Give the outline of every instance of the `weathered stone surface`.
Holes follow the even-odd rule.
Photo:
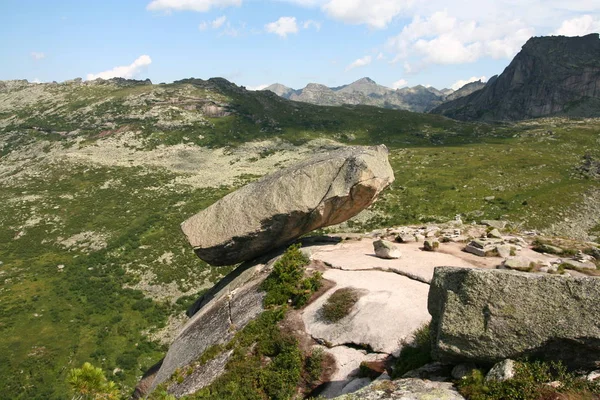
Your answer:
[[[414,370],[412,370],[402,375],[402,378],[412,378],[425,379],[433,381],[437,381],[442,382],[449,381],[452,371],[452,365],[436,362],[432,362]]]
[[[494,365],[490,371],[487,374],[485,378],[486,381],[495,381],[502,382],[511,379],[515,376],[515,362],[510,359],[506,359]]]
[[[172,383],[167,389],[168,393],[177,397],[177,398],[194,394],[197,391],[209,385],[217,379],[220,375],[224,373],[226,365],[233,353],[233,350],[222,353],[215,358],[202,365],[197,368],[189,375],[186,373],[182,374],[184,379],[181,383],[177,382]]]
[[[470,374],[472,371],[476,369],[476,365],[472,363],[462,363],[457,365],[452,369],[451,374],[452,378],[456,380],[459,380]]]
[[[384,145],[373,147],[351,147],[319,156],[265,177],[226,196],[211,206],[182,223],[182,229],[198,256],[212,265],[230,265],[252,259],[271,250],[285,245],[304,234],[316,229],[340,223],[354,216],[373,203],[379,193],[395,179],[387,157],[389,152]]]
[[[439,241],[432,239],[428,239],[424,241],[424,250],[429,251],[437,251],[440,245]]]
[[[503,229],[506,227],[507,223],[506,221],[492,220],[482,220],[481,223],[483,225],[489,226],[496,229]]]
[[[368,346],[378,353],[397,354],[401,347],[400,341],[410,339],[416,330],[428,322],[430,318],[426,310],[428,285],[391,272],[371,271],[345,271],[334,269],[327,269],[322,277],[337,284],[306,307],[301,314],[307,333],[322,342],[326,342],[333,346],[349,344]],[[332,294],[339,289],[350,287],[360,291],[362,295],[348,315],[337,322],[331,323],[322,318],[322,308]]]
[[[204,295],[195,307],[197,311],[186,324],[169,348],[160,368],[150,386],[150,390],[169,379],[177,368],[185,367],[200,357],[211,346],[225,343],[231,339],[235,333],[263,311],[264,292],[259,289],[260,285],[268,275],[275,258],[268,263],[248,263],[241,266],[221,281],[212,289]],[[198,382],[189,381],[187,385],[199,389]],[[201,380],[210,380],[210,375],[200,376]]]
[[[524,273],[507,270],[485,270],[436,267],[428,298],[428,309],[432,317],[433,356],[441,362],[458,362],[469,361],[486,364],[491,364],[505,359],[529,356],[552,360],[561,360],[571,367],[594,368],[600,359],[600,279],[554,275]]]
[[[377,257],[385,259],[397,259],[401,257],[401,253],[399,247],[393,243],[385,240],[378,240],[373,243],[374,250]]]
[[[384,380],[372,382],[372,384],[352,394],[339,397],[336,399],[343,400],[430,400],[436,399],[441,400],[464,400],[464,397],[458,393],[451,383],[447,382],[440,382],[410,378],[391,381]]]
[[[487,236],[490,238],[494,238],[501,239],[502,237],[501,232],[500,234],[499,230],[494,228],[489,232]]]

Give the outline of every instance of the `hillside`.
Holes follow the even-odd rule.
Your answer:
[[[591,34],[583,37],[567,37],[559,36],[531,38],[499,77],[491,81],[481,90],[464,97],[442,104],[431,112],[462,120],[519,120],[549,116],[592,117],[600,117],[600,34]]]
[[[273,84],[264,90],[271,91],[284,98],[295,101],[327,106],[344,105],[368,105],[385,108],[421,112],[426,112],[445,101],[446,97],[454,92],[455,99],[471,92],[459,91],[455,92],[450,89],[437,90],[431,87],[417,86],[409,88],[391,89],[378,84],[369,78],[363,78],[350,84],[332,88],[316,83],[310,83],[305,88],[296,90],[280,84]]]
[[[591,171],[600,158],[597,141],[600,121],[550,119],[499,125],[455,121],[441,116],[363,106],[326,107],[289,101],[267,91],[250,92],[218,77],[210,80],[188,79],[165,85],[120,79],[42,84],[14,81],[0,82],[0,364],[0,399],[66,398],[66,371],[90,361],[126,390],[131,390],[142,374],[162,358],[189,306],[232,267],[213,268],[198,259],[181,234],[180,223],[242,185],[300,159],[349,144],[387,144],[396,181],[369,210],[336,229],[362,231],[411,223],[422,224],[453,219],[459,213],[465,221],[504,218],[524,228],[584,238],[600,235],[600,183]]]

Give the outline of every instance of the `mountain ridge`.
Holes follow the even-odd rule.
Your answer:
[[[379,84],[369,77],[364,77],[349,84],[336,87],[330,87],[317,83],[308,83],[303,89],[294,89],[279,83],[272,84],[263,90],[274,92],[279,96],[290,100],[320,105],[369,105],[383,108],[422,112],[427,112],[445,101],[447,96],[453,93],[470,94],[446,88],[439,90],[435,88],[421,85],[396,89],[390,88]]]
[[[579,37],[552,36],[531,38],[522,48],[502,74],[495,79],[491,79],[484,88],[469,95],[438,106],[431,112],[462,120],[479,120],[492,121],[519,120],[551,116],[592,117],[600,117],[600,35],[595,33]]]

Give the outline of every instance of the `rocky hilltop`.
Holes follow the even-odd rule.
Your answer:
[[[327,106],[338,105],[368,105],[386,108],[422,112],[426,112],[445,101],[447,96],[454,93],[454,99],[471,93],[472,89],[460,90],[455,92],[451,89],[438,90],[434,88],[420,85],[409,88],[403,88],[395,90],[378,84],[370,78],[365,77],[347,85],[331,88],[321,84],[311,83],[298,91],[280,84],[274,84],[264,89],[290,100]],[[474,88],[473,84],[469,88]]]
[[[341,222],[369,206],[394,179],[385,146],[348,148],[304,161],[240,189],[183,223],[182,228],[197,255],[214,265],[245,261],[197,300],[188,313],[189,317],[163,359],[142,378],[133,397],[140,398],[155,392],[180,398],[193,397],[209,399],[299,398],[386,399],[475,399],[476,378],[486,372],[486,383],[508,381],[506,388],[499,386],[493,390],[509,390],[531,357],[544,362],[559,362],[580,375],[567,378],[567,370],[557,369],[563,381],[553,386],[556,397],[562,391],[600,393],[600,329],[595,318],[600,311],[600,250],[593,243],[579,243],[585,250],[560,248],[546,238],[528,239],[507,231],[507,221],[485,220],[465,227],[459,218],[446,224],[383,229],[366,234],[343,234],[298,238],[329,222]],[[534,390],[545,391],[556,372],[539,373],[547,364],[536,364]],[[283,253],[282,244],[298,242]],[[523,399],[538,399],[528,393]]]
[[[535,37],[530,39],[500,76],[491,80],[484,88],[469,95],[440,105],[431,112],[462,120],[520,120],[555,115],[579,117],[600,117],[600,34],[591,34],[583,37]]]

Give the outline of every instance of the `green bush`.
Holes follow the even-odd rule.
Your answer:
[[[469,375],[458,382],[459,392],[469,400],[503,400],[507,399],[516,400],[570,399],[596,399],[600,393],[600,383],[591,382],[567,372],[566,368],[560,363],[537,362],[518,362],[515,366],[515,374],[514,378],[501,382],[495,381],[486,382],[484,374],[481,370],[475,370]],[[547,384],[556,381],[561,383],[556,388]]]
[[[430,327],[429,323],[420,328],[414,333],[412,343],[405,343],[396,362],[393,374],[394,379],[398,378],[410,371],[418,368],[431,362],[431,348]]]
[[[300,244],[291,246],[275,264],[271,273],[267,279],[262,284],[261,288],[266,291],[265,306],[279,306],[284,305],[291,301],[291,305],[296,308],[304,306],[308,301],[314,292],[321,287],[321,283],[322,273],[316,272],[311,276],[305,278],[305,266],[309,265],[309,260],[300,250]]]
[[[68,376],[68,381],[75,398],[85,400],[98,400],[102,399],[109,400],[117,400],[119,397],[119,391],[114,382],[107,380],[101,368],[97,368],[87,362],[80,368],[71,369]]]
[[[309,384],[313,384],[319,380],[321,376],[323,371],[324,351],[322,348],[314,348],[310,356],[306,358],[305,363],[305,369]]]
[[[337,290],[331,295],[323,306],[321,311],[322,313],[322,317],[328,322],[333,323],[337,322],[349,314],[351,310],[358,300],[360,296],[359,291],[353,288],[343,288]]]

